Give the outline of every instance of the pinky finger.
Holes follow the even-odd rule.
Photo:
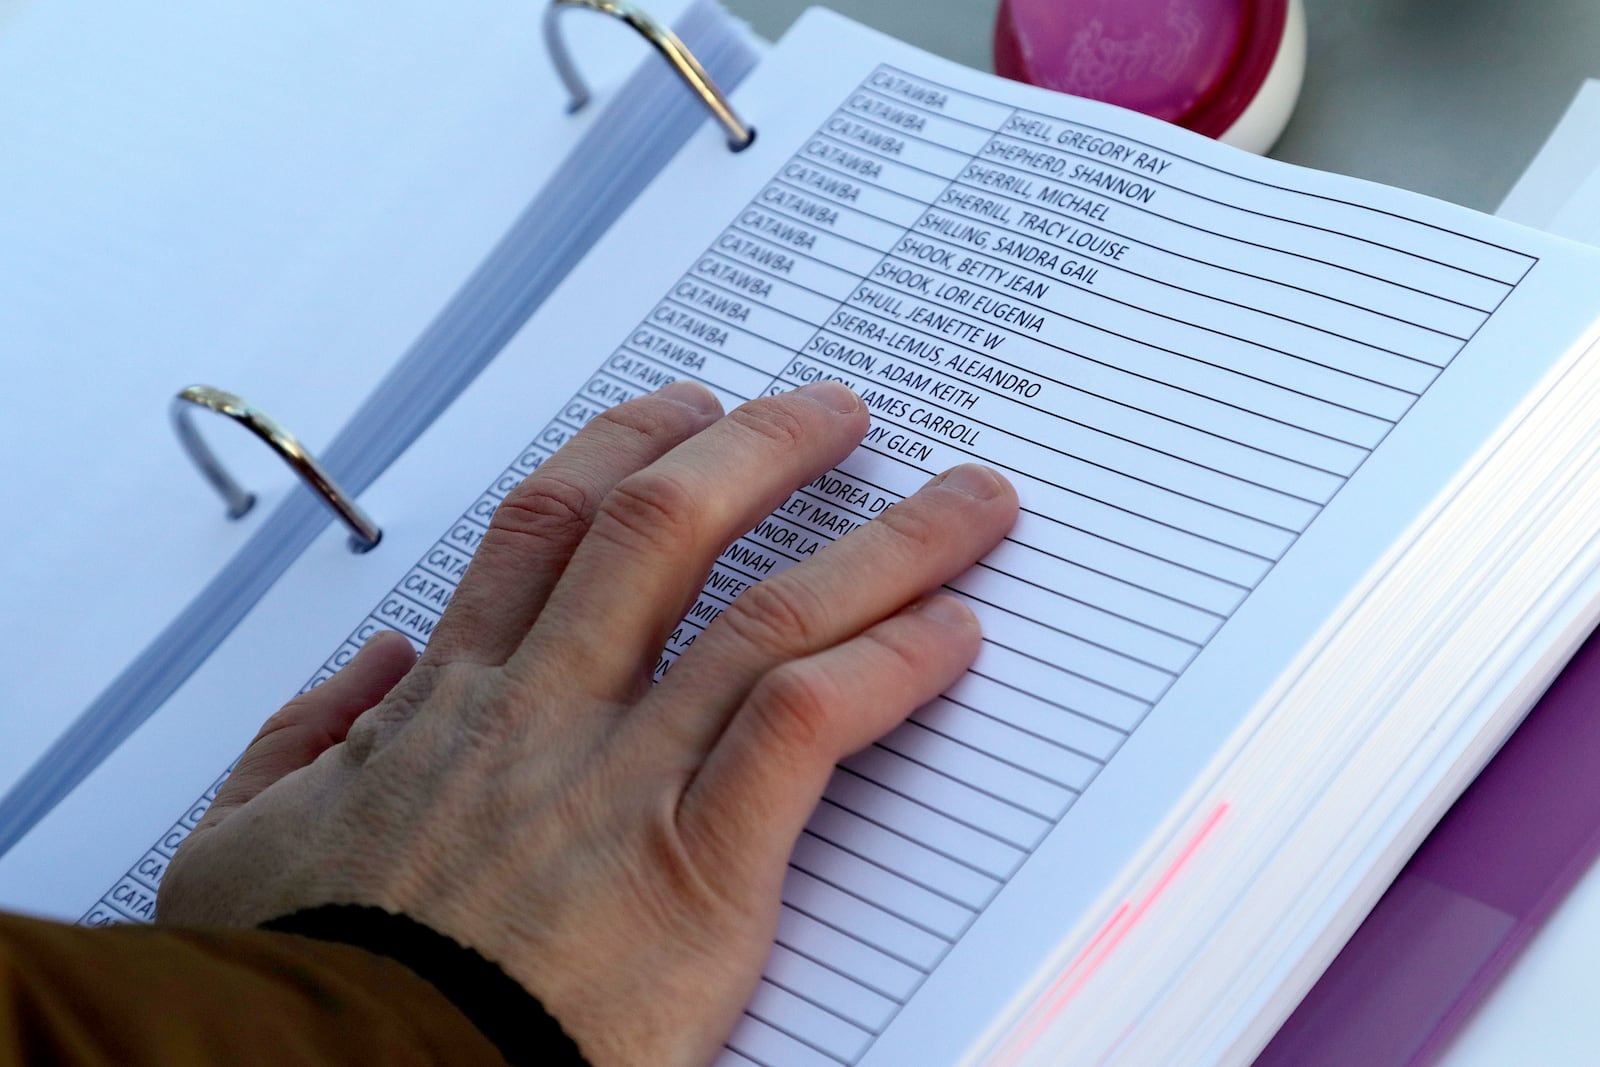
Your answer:
[[[875,741],[956,681],[973,662],[982,638],[973,613],[958,599],[942,594],[923,600],[833,648],[779,667],[765,675],[730,721],[686,791],[679,809],[679,832],[705,861],[707,870],[735,873],[743,884],[729,889],[764,891],[781,881],[788,856],[839,760]]]

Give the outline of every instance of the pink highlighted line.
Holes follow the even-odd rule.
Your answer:
[[[1100,967],[1155,902],[1168,889],[1219,823],[1229,808],[1228,801],[1219,803],[1145,895],[1137,903],[1125,902],[1118,907],[1084,948],[1051,984],[1029,1012],[1017,1037],[1008,1043],[1000,1062],[1001,1067],[1013,1067],[1050,1026],[1075,995]]]

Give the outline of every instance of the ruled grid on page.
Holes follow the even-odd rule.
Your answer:
[[[1242,176],[1063,117],[1029,112],[885,64],[871,71],[709,243],[548,425],[396,584],[307,684],[321,684],[380,628],[426,643],[501,498],[599,411],[682,377],[702,381],[730,404],[826,377],[851,384],[874,412],[866,442],[837,470],[815,480],[724,553],[655,667],[659,678],[742,590],[864,523],[952,464],[978,459],[1015,481],[1027,506],[1009,539],[952,586],[982,619],[986,642],[973,671],[893,734],[841,764],[791,859],[774,955],[721,1063],[777,1066],[854,1064],[1214,634],[1532,267],[1534,258],[1436,226]],[[164,864],[214,796],[221,777],[80,921],[90,924],[149,919]]]

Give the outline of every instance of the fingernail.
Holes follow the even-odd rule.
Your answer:
[[[706,387],[696,382],[685,379],[679,379],[663,387],[656,392],[656,396],[679,403],[701,414],[706,415],[720,413],[721,405],[715,395]]]
[[[991,499],[1003,493],[1005,483],[1001,476],[990,468],[977,464],[964,464],[955,467],[933,480],[930,484],[957,491],[979,500]]]
[[[854,413],[862,407],[861,399],[846,386],[836,381],[822,380],[801,387],[795,391],[799,395],[803,395],[840,415]]]
[[[951,626],[975,626],[977,622],[975,615],[963,602],[952,596],[944,594],[935,594],[925,599],[916,605],[915,609],[918,614],[936,623]]]

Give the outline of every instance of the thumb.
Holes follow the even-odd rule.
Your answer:
[[[235,766],[213,802],[196,827],[195,834],[214,825],[286,775],[313,762],[320,754],[343,740],[355,719],[381,701],[414,664],[417,655],[408,640],[396,631],[382,631],[372,636],[350,662],[324,683],[297,696],[266,721]]]

